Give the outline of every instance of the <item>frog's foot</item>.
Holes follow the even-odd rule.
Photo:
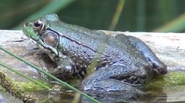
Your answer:
[[[82,85],[82,89],[86,91],[90,90],[91,91],[106,92],[116,92],[120,91],[119,92],[123,91],[129,93],[139,94],[143,94],[144,93],[140,90],[134,87],[130,84],[125,82],[121,82],[118,80],[109,79],[107,80],[103,80],[96,82],[92,84],[84,85]]]
[[[99,81],[95,83],[83,86],[82,88],[84,92],[93,97],[99,99],[97,100],[104,98],[109,98],[109,99],[111,98],[117,100],[118,98],[122,100],[128,101],[133,100],[137,100],[143,98],[147,94],[142,91],[134,87],[127,83],[123,83],[117,80],[101,80],[103,81]]]
[[[144,84],[148,77],[146,72],[145,69],[132,69],[127,66],[119,65],[113,65],[109,67],[103,67],[97,70],[82,81],[81,88],[84,91],[94,91],[101,94],[101,93],[112,92],[122,92],[127,93],[124,95],[129,95],[129,98],[140,96],[145,93],[138,89],[140,86],[141,88],[142,84]],[[139,87],[137,88],[135,87]]]
[[[137,91],[137,94],[134,90],[128,91],[130,90],[125,91],[105,92],[88,90],[89,91],[82,91],[87,94],[93,98],[97,98],[95,99],[102,103],[145,103],[147,100],[147,103],[150,101],[154,102],[152,101],[155,101],[153,100],[158,101],[158,96],[154,94],[148,93],[139,92],[139,94]],[[83,96],[82,97],[81,99],[82,103],[94,103],[90,101],[89,100],[89,99]],[[165,101],[165,97],[163,98],[164,100],[162,101]],[[114,85],[116,85],[115,83]]]

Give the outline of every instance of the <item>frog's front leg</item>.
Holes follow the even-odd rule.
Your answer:
[[[59,58],[52,58],[55,62],[57,65],[57,66],[54,70],[49,73],[53,75],[54,75],[54,76],[63,80],[64,80],[68,79],[73,78],[73,71],[74,73],[73,69],[73,65],[72,61],[68,58],[61,58],[57,57]]]
[[[123,91],[129,93],[129,92],[133,94],[129,94],[132,95],[141,94],[144,93],[140,90],[136,88],[138,87],[142,87],[142,86],[147,80],[149,78],[145,70],[146,69],[151,67],[146,66],[145,69],[137,68],[139,69],[133,68],[133,69],[127,66],[121,65],[114,65],[107,67],[103,67],[97,70],[82,81],[81,88],[82,90],[87,91],[107,92],[118,92]]]

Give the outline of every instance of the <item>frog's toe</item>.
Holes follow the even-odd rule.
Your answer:
[[[152,68],[154,68],[154,71],[158,74],[165,74],[169,71],[167,71],[167,67],[164,63],[160,62],[161,63],[152,62],[154,63],[150,63],[152,64]]]

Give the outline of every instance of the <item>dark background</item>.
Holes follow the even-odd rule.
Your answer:
[[[53,12],[58,14],[61,20],[65,22],[82,26],[92,29],[116,30],[123,31],[144,31],[167,32],[181,32],[185,31],[185,0],[0,0],[0,29],[20,29],[21,25],[26,21],[37,18],[47,13]],[[114,22],[116,26],[111,29],[109,28],[112,24],[114,16],[118,16],[117,22]],[[120,14],[116,14],[118,7],[122,8]]]

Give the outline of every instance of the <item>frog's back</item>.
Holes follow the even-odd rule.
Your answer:
[[[93,30],[89,30],[89,29],[74,25],[67,24],[59,20],[54,20],[49,22],[51,23],[50,25],[52,29],[53,27],[53,31],[58,31],[58,34],[60,34],[60,45],[63,50],[64,48],[64,54],[65,54],[71,58],[72,58],[74,62],[78,62],[76,64],[85,63],[84,65],[88,65],[92,63],[92,61],[96,59],[98,63],[98,67],[99,67],[107,65],[116,64],[118,63],[123,65],[140,64],[144,64],[148,65],[146,60],[141,54],[139,51],[132,47],[129,41],[123,42],[120,41],[114,37],[106,35],[100,32],[97,32]]]
[[[60,42],[61,44],[65,49],[69,56],[71,56],[71,58],[76,58],[74,59],[80,60],[84,62],[88,62],[90,64],[95,58],[99,63],[100,67],[106,65],[106,64],[111,65],[111,64],[118,63],[128,65],[133,64],[135,60],[136,61],[141,62],[141,61],[146,62],[144,57],[141,54],[141,53],[134,48],[126,46],[128,45],[119,41],[115,38],[114,37],[105,35],[104,38],[98,38],[94,36],[83,34],[83,33],[70,30],[67,30],[65,31],[67,35],[65,35],[66,37],[61,38]]]

